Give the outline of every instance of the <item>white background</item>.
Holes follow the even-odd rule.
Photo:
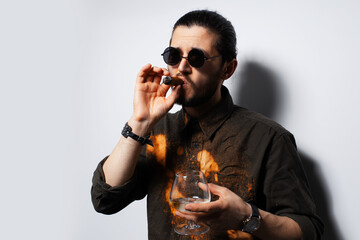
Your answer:
[[[357,185],[360,181],[359,167],[360,103],[359,89],[360,21],[359,15],[360,3],[356,1],[264,0],[164,1],[48,0],[20,1],[13,0],[0,2],[0,102],[1,198],[0,203],[1,239],[147,239],[147,230],[145,200],[136,202],[118,214],[107,216],[95,213],[90,200],[91,176],[98,162],[111,151],[119,139],[121,129],[132,113],[133,86],[137,72],[146,62],[165,67],[160,54],[168,43],[173,23],[187,11],[200,8],[216,10],[232,22],[237,32],[239,69],[227,83],[236,103],[264,113],[280,123],[295,135],[320,213],[327,225],[325,239],[360,239],[358,223],[360,195]]]

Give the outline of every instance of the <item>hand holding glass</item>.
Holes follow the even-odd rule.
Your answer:
[[[190,203],[205,203],[210,202],[210,193],[203,173],[200,171],[193,170],[195,171],[185,171],[177,173],[171,189],[170,196],[170,202],[175,209],[182,212],[189,212],[185,208],[186,205]],[[175,232],[181,235],[197,235],[202,234],[208,231],[209,227],[202,223],[196,223],[192,221],[188,220],[187,225],[176,226],[174,229]]]

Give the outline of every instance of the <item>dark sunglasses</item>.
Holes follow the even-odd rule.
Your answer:
[[[189,52],[187,57],[181,56],[179,49],[173,47],[169,47],[164,50],[164,52],[160,55],[162,55],[164,60],[166,64],[173,66],[178,64],[182,59],[183,58],[187,59],[187,60],[192,67],[199,68],[206,62],[204,61],[214,58],[220,57],[221,55],[210,57],[206,57],[203,52],[202,50],[194,48]]]

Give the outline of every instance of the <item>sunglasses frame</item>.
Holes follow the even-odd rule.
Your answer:
[[[177,48],[171,47],[167,47],[161,55],[163,56],[163,61],[164,59],[165,63],[171,66],[174,66],[180,63],[183,58],[185,58],[189,63],[192,67],[199,68],[203,66],[207,60],[215,58],[222,56],[223,55],[219,55],[210,57],[206,57],[203,51],[197,48],[194,48],[190,50],[187,57],[185,57],[180,55],[180,50]],[[177,52],[179,56],[176,56],[177,60],[175,63],[169,63],[168,59],[170,56],[170,51],[175,51]],[[193,52],[197,52],[199,53],[197,57],[199,59],[201,59],[201,62],[194,62],[191,57],[193,54],[197,54]],[[169,53],[169,55],[166,59],[165,54]]]

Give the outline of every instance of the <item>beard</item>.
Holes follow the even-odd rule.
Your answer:
[[[203,80],[202,82],[206,82],[206,84],[196,85],[192,79],[185,73],[180,74],[187,79],[186,80],[189,85],[188,87],[192,90],[190,94],[186,91],[190,89],[185,89],[181,87],[180,91],[180,95],[175,103],[184,107],[197,107],[202,105],[206,103],[215,95],[218,88],[221,83],[222,68],[222,64],[217,71],[214,71],[210,74],[208,74],[206,81]]]
[[[208,84],[204,87],[200,89],[195,87],[196,90],[193,97],[187,97],[185,91],[182,89],[180,89],[180,95],[176,102],[176,104],[182,105],[184,107],[196,107],[201,105],[205,103],[210,100],[217,90],[218,84],[217,84],[213,82]]]

